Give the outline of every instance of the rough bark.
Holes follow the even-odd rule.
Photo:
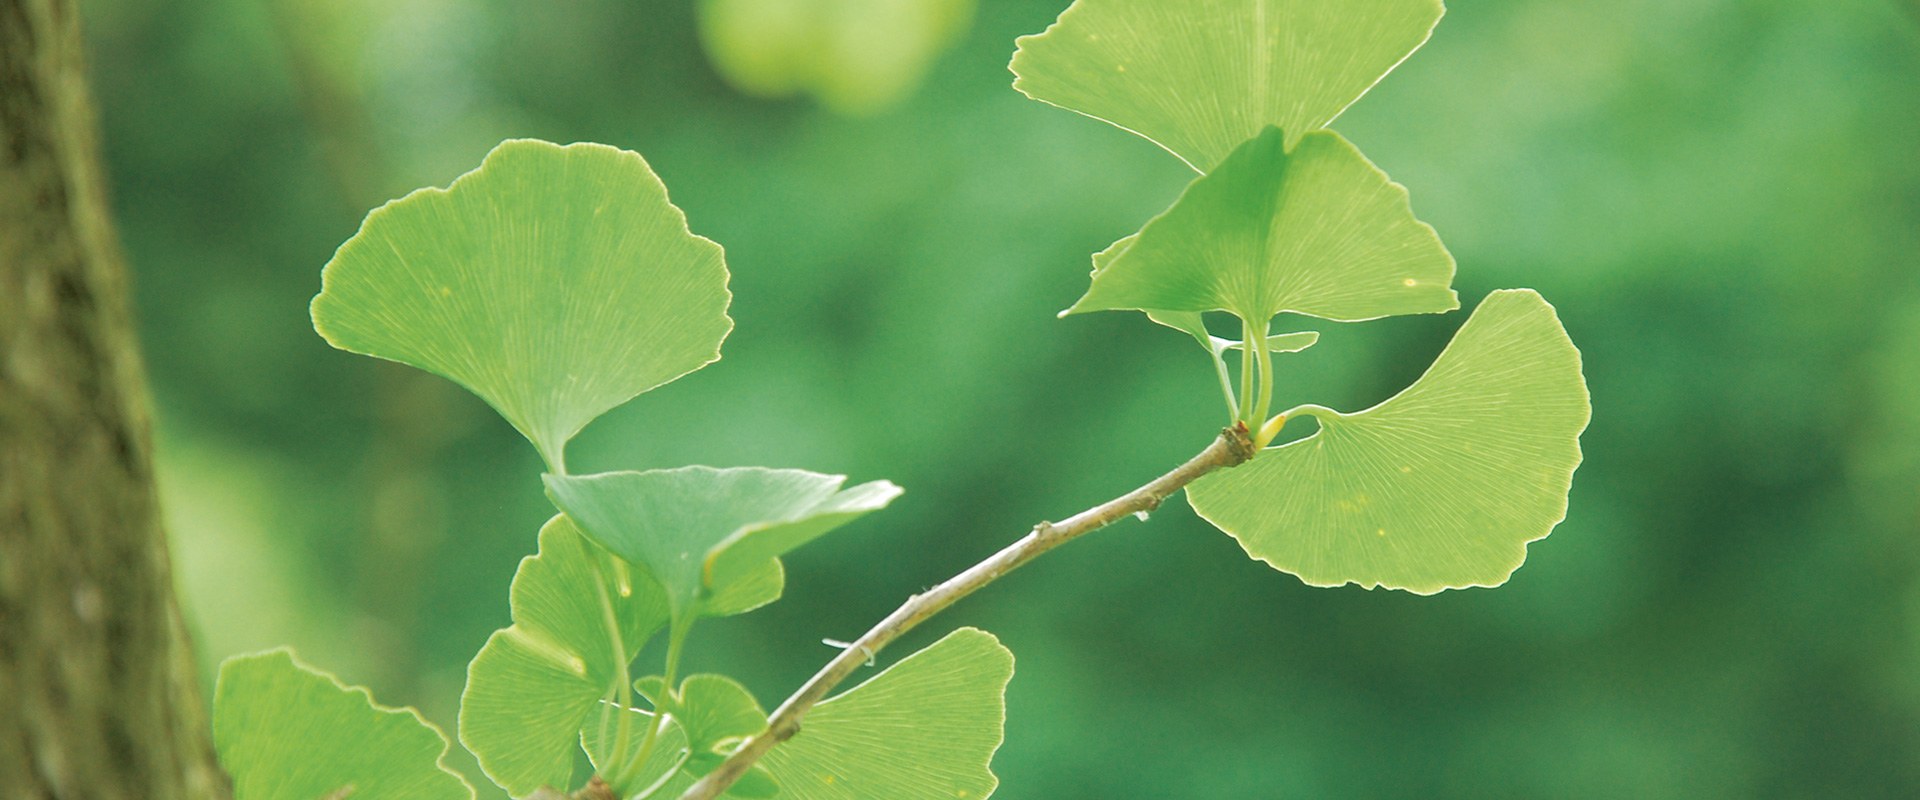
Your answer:
[[[221,798],[228,793],[213,756],[196,673],[173,594],[167,549],[155,508],[147,407],[124,270],[106,203],[76,14],[69,0],[0,0],[0,798]]]

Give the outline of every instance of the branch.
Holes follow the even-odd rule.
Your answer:
[[[1200,454],[1168,473],[1124,495],[1083,511],[1057,524],[1042,522],[1023,538],[928,591],[914,596],[842,651],[793,694],[771,715],[767,729],[747,740],[718,767],[682,794],[679,800],[714,800],[770,749],[799,732],[802,717],[834,688],[871,659],[872,655],[925,620],[1040,555],[1082,535],[1097,530],[1128,515],[1155,510],[1167,497],[1208,473],[1249,461],[1257,451],[1243,423],[1223,430],[1218,438]]]

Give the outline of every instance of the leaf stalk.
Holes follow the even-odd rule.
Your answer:
[[[835,687],[867,663],[869,657],[932,616],[1050,550],[1135,513],[1155,510],[1165,499],[1205,475],[1249,461],[1258,452],[1245,423],[1224,429],[1213,443],[1179,467],[1130,492],[1076,514],[1059,523],[1041,523],[1021,539],[927,591],[913,596],[847,647],[784,701],[769,719],[768,727],[747,740],[712,772],[703,777],[680,796],[680,800],[714,800],[747,771],[762,755],[799,732],[801,719]]]

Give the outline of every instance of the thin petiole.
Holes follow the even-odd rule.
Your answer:
[[[628,671],[628,658],[617,616],[612,606],[612,601],[607,589],[608,577],[596,566],[595,587],[612,650],[613,660],[617,666],[609,692],[617,704],[616,712],[619,718],[611,750],[602,754],[599,763],[608,765],[624,751],[631,732],[630,716],[627,712],[631,705],[631,689]],[[621,776],[616,774],[608,777],[618,787]],[[605,742],[603,717],[603,740]]]
[[[1247,420],[1250,426],[1266,419],[1271,405],[1274,383],[1272,354],[1269,347],[1267,325],[1264,321],[1258,328],[1255,338],[1244,345],[1258,350],[1258,361],[1260,368],[1260,383],[1259,396],[1254,415]]]
[[[1254,378],[1256,367],[1256,363],[1252,340],[1252,325],[1243,318],[1242,343],[1241,388],[1238,420],[1250,427],[1258,425],[1258,418],[1254,416],[1255,390]]]
[[[692,754],[690,750],[682,753],[671,767],[667,770],[651,785],[634,795],[635,800],[644,800],[652,797],[662,788],[673,779],[680,770],[690,759]]]
[[[620,772],[623,779],[630,779],[634,771],[641,768],[646,764],[659,740],[671,705],[668,701],[673,695],[682,648],[688,628],[676,621],[671,627],[660,695],[654,704],[654,711],[647,730],[635,756],[624,765]],[[617,783],[615,788],[624,789],[624,783]]]
[[[1213,362],[1216,369],[1222,391],[1228,410],[1230,421],[1237,420],[1238,404],[1233,388],[1231,378],[1221,350],[1213,350],[1211,356]]]

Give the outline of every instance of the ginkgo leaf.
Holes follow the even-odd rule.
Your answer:
[[[690,741],[680,716],[671,715],[663,724],[646,762],[634,769],[630,793],[648,792],[645,797],[667,800],[678,797],[700,777],[716,768],[745,734],[699,744]],[[763,765],[755,764],[726,791],[724,796],[741,800],[757,800],[779,795],[779,783]],[[590,726],[581,732],[582,746],[591,754],[605,753],[609,743],[600,731]],[[641,709],[630,709],[633,729],[643,730],[654,721],[652,714]],[[765,726],[766,716],[748,697],[752,712],[757,712],[758,721],[746,734],[756,733]],[[627,759],[636,758],[641,744],[637,738],[628,745]],[[611,767],[596,755],[592,760],[594,767],[604,775]],[[711,676],[732,685],[743,695],[746,691],[727,677]],[[726,713],[740,713],[742,708],[727,700],[731,708]],[[708,698],[696,693],[693,702],[698,703]],[[653,681],[652,689],[657,689],[659,680],[656,676],[647,680]]]
[[[1149,222],[1127,247],[1117,249],[1093,275],[1089,291],[1067,313],[1120,309],[1177,312],[1229,311],[1252,325],[1264,326],[1277,313],[1292,312],[1338,321],[1359,321],[1400,314],[1438,313],[1459,307],[1451,285],[1455,264],[1431,227],[1413,217],[1405,189],[1388,178],[1340,135],[1323,130],[1309,135],[1289,154],[1279,130],[1270,128],[1235,151],[1215,171],[1194,181],[1170,209]]]
[[[232,779],[234,800],[314,800],[339,797],[473,800],[474,788],[442,762],[450,746],[446,736],[413,710],[378,706],[365,688],[346,686],[333,676],[299,662],[288,649],[282,649],[228,658],[221,666],[214,699],[213,734],[220,761]]]
[[[1010,67],[1017,77],[1014,87],[1031,98],[1100,119],[1158,143],[1201,172],[1209,171],[1239,144],[1271,125],[1287,132],[1289,147],[1309,132],[1324,127],[1426,41],[1445,9],[1439,0],[1076,0],[1043,34],[1021,37]]]
[[[1427,372],[1408,389],[1372,408],[1349,415],[1310,405],[1287,413],[1315,416],[1321,429],[1306,438],[1264,451],[1246,465],[1205,477],[1188,488],[1195,512],[1238,540],[1249,554],[1318,587],[1353,583],[1430,594],[1449,588],[1499,585],[1524,561],[1527,544],[1546,536],[1565,517],[1572,474],[1582,459],[1578,439],[1591,414],[1580,358],[1551,306],[1532,290],[1503,290],[1485,299]]]
[[[690,754],[685,731],[670,717],[661,727],[646,761],[634,768],[629,796],[651,788],[652,792],[648,797],[669,800],[682,794],[698,777],[683,771]],[[590,763],[598,774],[607,775],[619,766],[608,756],[612,743],[599,726],[589,726],[580,730],[580,745],[589,755]],[[623,713],[631,715],[629,725],[631,730],[646,730],[652,724],[653,714],[639,709],[630,709]],[[622,762],[635,758],[641,743],[638,736],[630,738],[627,752],[619,755]]]
[[[555,516],[539,532],[539,554],[523,559],[509,589],[513,626],[494,632],[470,665],[459,718],[459,737],[494,783],[521,797],[545,785],[570,789],[577,739],[584,722],[627,676],[626,666],[668,619],[668,607],[662,590],[651,577],[608,553],[579,532],[565,516]]]
[[[664,586],[674,621],[683,624],[732,584],[752,578],[764,563],[867,513],[885,507],[902,490],[888,481],[876,481],[841,490],[846,477],[799,470],[752,467],[721,469],[695,466],[673,469],[577,476],[545,475],[549,497],[590,536],[616,554],[647,569]]]
[[[717,674],[700,674],[687,677],[668,702],[667,708],[683,730],[690,748],[697,752],[707,751],[726,740],[740,738],[756,733],[766,725],[767,715],[749,691],[732,678]],[[658,708],[661,704],[662,676],[650,676],[636,681],[636,689]]]
[[[617,405],[714,361],[731,326],[726,270],[720,246],[692,233],[656,175],[638,154],[598,144],[557,145],[535,140],[509,140],[496,147],[479,167],[444,189],[424,188],[374,210],[327,265],[311,311],[316,330],[336,348],[406,363],[451,378],[483,398],[534,444],[554,471],[564,471],[564,444],[587,423]]]
[[[1209,334],[1202,312],[1154,310],[1145,312],[1149,319],[1159,324],[1187,333],[1217,358],[1226,352],[1240,347],[1242,342]],[[1274,353],[1289,353],[1301,351],[1318,342],[1319,332],[1305,331],[1285,334],[1269,334],[1268,349]],[[1139,238],[1137,233],[1120,239],[1092,257],[1093,275],[1097,275]]]
[[[767,752],[761,761],[779,783],[779,800],[971,800],[988,797],[999,783],[989,765],[1003,738],[1005,689],[1013,673],[1013,655],[988,632],[964,627],[899,662],[859,686],[815,706],[794,738]]]

